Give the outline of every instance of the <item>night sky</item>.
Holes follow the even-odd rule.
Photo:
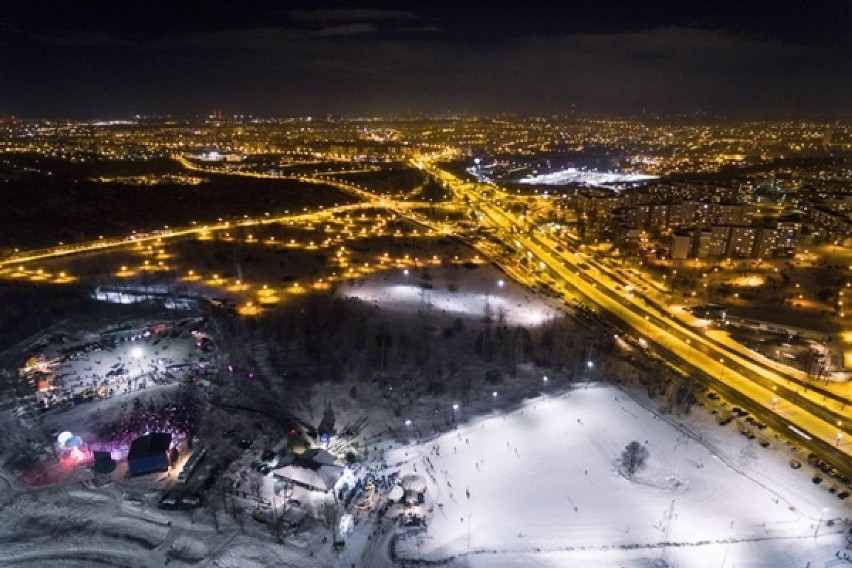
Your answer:
[[[187,0],[0,0],[0,116],[106,118],[156,113],[205,114],[218,107],[222,112],[270,116],[463,112],[567,113],[620,115],[698,113],[736,118],[811,117],[849,117],[852,113],[852,0],[702,0],[486,2],[461,0],[418,2],[396,1],[307,2],[238,0],[198,2]]]

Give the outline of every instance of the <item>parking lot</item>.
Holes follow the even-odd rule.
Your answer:
[[[792,442],[782,442],[782,438],[764,422],[744,409],[730,403],[715,391],[707,389],[697,396],[699,404],[711,414],[721,428],[733,423],[738,432],[749,440],[754,440],[763,448],[767,449],[774,444],[786,444],[794,452],[800,452],[808,455],[801,459],[796,458],[789,460],[790,467],[795,470],[803,469],[805,474],[809,476],[812,483],[816,485],[824,484],[826,491],[842,500],[846,500],[852,491],[852,481],[822,459],[817,454],[795,446]]]

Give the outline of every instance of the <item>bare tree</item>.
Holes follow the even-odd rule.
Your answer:
[[[621,466],[622,470],[627,477],[632,478],[638,471],[644,467],[649,453],[647,447],[634,440],[627,445],[621,455]]]

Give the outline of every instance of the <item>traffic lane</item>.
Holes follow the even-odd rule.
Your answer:
[[[771,392],[780,399],[790,402],[829,424],[838,424],[837,429],[847,434],[852,433],[852,424],[847,420],[843,420],[844,416],[822,406],[818,402],[804,396],[800,393],[742,364],[738,361],[729,360],[724,363],[726,369],[743,377],[750,380]],[[663,333],[676,336],[681,335],[678,330],[665,321],[653,316],[646,320]],[[711,353],[707,350],[701,350],[702,354],[711,359],[719,352]],[[682,355],[678,358],[690,363],[687,352],[687,356]],[[679,339],[686,340],[681,337]]]
[[[728,373],[728,380],[736,384],[741,391],[751,390],[751,397],[759,404],[759,400],[771,401],[774,392],[770,389],[766,392],[754,392],[758,391],[766,391],[765,387],[756,384],[746,377],[734,372],[727,373],[731,370],[712,357],[703,356],[704,361],[698,356],[689,361],[685,355],[679,355],[675,358],[682,360],[705,373],[712,375],[721,376]],[[832,426],[822,419],[822,424],[813,422],[819,419],[812,414],[804,415],[805,409],[792,407],[787,409],[788,419],[795,421],[798,426],[808,422],[811,429],[817,428],[822,432],[818,435],[826,440],[832,440],[835,432],[833,424],[837,421],[831,421]],[[678,352],[689,354],[688,345],[672,335],[664,333],[655,338],[655,343],[661,346],[665,343],[670,343],[677,347]],[[625,320],[631,327],[637,328],[638,324],[628,321],[631,316],[635,320],[641,321],[643,326],[649,321],[628,310],[622,313]],[[607,293],[594,302],[611,311],[613,306],[604,305],[607,303],[620,305],[615,299],[611,298]],[[563,267],[557,265],[556,270],[562,277],[567,279],[573,276]],[[535,243],[526,243],[527,248],[534,252]],[[584,290],[584,296],[591,297],[589,290]],[[578,283],[589,286],[581,277]],[[666,348],[667,352],[674,353],[675,348]],[[593,285],[595,292],[601,291]],[[538,258],[543,258],[539,250]]]
[[[499,227],[506,227],[513,228],[515,225],[514,221],[503,211],[499,209],[486,206],[482,208],[483,217],[490,220]],[[539,250],[537,256],[540,260],[544,259],[552,261],[552,259],[546,257],[553,257],[549,250],[551,248],[550,245],[542,243],[534,236],[532,238],[533,244],[538,246]],[[601,289],[606,290],[605,294],[612,296],[612,291],[607,289],[606,287],[598,288],[596,282],[583,272],[577,272],[582,275],[581,280],[587,280],[583,283],[587,285],[590,283],[595,290],[596,294],[601,292]],[[551,269],[558,275],[567,281],[569,279],[564,274],[560,274],[560,272],[564,272],[566,267],[562,264],[555,267],[551,265]],[[609,296],[609,300],[616,303],[620,309],[625,308],[630,314],[633,310],[622,305],[621,298],[615,299]],[[704,363],[713,361],[712,367],[717,367],[714,359],[708,355],[704,357],[709,360]],[[590,299],[593,303],[600,304],[600,301],[595,300],[591,300],[591,296],[586,292],[581,294]],[[746,384],[749,378],[741,376],[738,382]],[[659,323],[663,323],[658,316],[654,315],[659,330]],[[690,364],[692,363],[682,356],[677,356],[676,359],[681,359]],[[526,237],[520,234],[516,236],[522,240],[527,241]],[[646,322],[649,322],[651,314],[650,313],[646,315]],[[667,322],[665,322],[665,326],[671,330],[672,326]],[[756,404],[753,397],[749,398],[744,395],[740,395],[743,397],[748,398]],[[636,328],[636,326],[625,320],[625,322],[632,327]],[[686,344],[688,349],[692,347],[691,342]],[[531,250],[534,248],[527,243],[527,248]],[[754,370],[748,369],[749,374],[754,373]],[[747,367],[740,365],[741,369],[747,369]],[[633,314],[636,319],[640,316],[634,314]],[[707,347],[712,350],[713,346],[712,345]],[[546,254],[542,254],[542,249],[543,249]],[[812,419],[817,417],[811,415]],[[574,288],[579,288],[576,284]],[[756,374],[760,377],[760,372]],[[705,372],[702,367],[702,373]],[[737,378],[732,376],[732,379]],[[672,351],[667,349],[670,353]],[[801,418],[808,418],[806,417],[800,417]],[[740,386],[746,386],[745,384]],[[800,408],[799,410],[805,410]],[[736,390],[731,387],[729,388]],[[675,337],[674,339],[679,339]]]
[[[768,373],[777,377],[782,380],[790,381],[804,387],[808,387],[813,391],[842,405],[848,404],[849,400],[841,395],[816,385],[810,384],[800,378],[787,373],[758,359],[749,359],[749,364],[758,368],[764,373]],[[638,309],[666,324],[670,332],[680,333],[681,339],[689,339],[684,322],[676,318],[640,293],[638,298],[644,301],[644,306],[633,301],[634,308],[625,304],[626,309]],[[730,357],[746,358],[750,356],[713,337],[705,335],[700,335],[701,341],[720,354]],[[615,300],[620,301],[622,297],[607,287],[602,287],[603,292],[610,294]],[[605,276],[614,281],[614,277],[608,270],[598,267],[599,271]],[[571,263],[576,266],[574,260],[568,255],[563,255],[555,253],[558,257]],[[533,238],[539,245],[547,247],[553,245],[533,236]],[[581,276],[588,280],[592,281],[591,276],[582,271]],[[745,367],[740,362],[741,368]],[[708,350],[704,352],[710,354]],[[695,333],[691,330],[687,331]]]
[[[823,441],[798,425],[793,425],[811,438],[809,440],[800,435],[790,436],[796,433],[790,429],[791,423],[775,413],[767,411],[764,407],[755,405],[751,399],[714,377],[706,377],[704,383],[732,405],[737,406],[747,411],[754,417],[764,423],[782,438],[790,441],[815,453],[847,477],[852,477],[852,456],[842,452],[832,445]]]
[[[739,361],[730,360],[728,367],[744,377],[749,378],[764,387],[778,393],[779,397],[798,402],[800,406],[828,423],[839,424],[838,428],[846,434],[852,433],[852,424],[843,420],[844,416],[822,406],[819,402],[803,396],[797,392],[785,387],[781,382],[766,376],[762,371],[778,375],[774,370],[759,366],[757,371]],[[644,318],[649,327],[653,326],[657,330],[657,334],[665,333],[686,343],[694,349],[691,339],[685,332],[666,320],[637,305],[640,310],[645,311]],[[584,271],[580,270],[575,274],[593,286],[598,293],[607,295],[611,301],[618,303],[624,310],[638,311],[624,305],[622,296],[605,286],[597,286],[598,281]],[[714,358],[720,353],[711,345],[707,345],[707,349],[700,351],[708,357]],[[700,336],[704,343],[712,343],[706,337]],[[588,298],[592,303],[599,303],[594,298]],[[835,401],[844,404],[846,400],[841,399]],[[634,326],[638,333],[644,333]],[[698,346],[703,342],[696,342]],[[739,353],[736,357],[743,357]],[[755,364],[749,360],[750,365]],[[681,359],[687,359],[681,355]],[[784,379],[782,375],[778,378]]]
[[[650,313],[646,313],[644,318],[645,324],[650,328],[652,324],[661,336],[665,334],[668,338],[682,341],[686,350],[687,355],[678,355],[677,358],[685,361],[690,364],[693,362],[688,360],[689,351],[692,347],[691,342],[686,344],[683,333],[675,333],[676,331],[670,323],[663,320],[657,316]],[[842,428],[849,429],[849,425],[842,422],[836,414],[798,395],[793,397],[790,391],[784,390],[782,393],[801,403],[800,408],[808,412],[813,416],[820,419],[828,424],[836,424],[839,420]],[[751,378],[752,384],[757,384],[766,390],[769,387],[770,392],[778,392],[770,387],[776,386],[776,381],[766,378],[762,373],[757,372],[738,362],[736,364],[736,374],[740,375],[740,383],[750,381],[749,376],[754,376]],[[616,297],[612,290],[604,286],[600,287],[597,286],[598,282],[584,271],[579,270],[572,275],[575,276],[579,275],[580,280],[584,280],[587,285],[591,285],[597,294],[603,293],[605,297],[612,302],[618,304],[621,309],[627,310],[626,314],[635,311],[623,305],[621,296]],[[528,239],[522,235],[518,235],[519,241],[531,241],[541,249],[543,245],[534,237]],[[567,267],[559,265],[555,266],[550,265],[552,269],[565,280],[569,280],[569,277],[564,274],[559,274],[560,270],[564,270]],[[535,256],[540,259],[545,258],[545,260],[552,262],[551,255],[544,256],[539,250]],[[705,353],[704,357],[708,359],[705,363],[712,362],[712,367],[716,366],[715,358]],[[587,292],[582,295],[586,297],[593,303],[600,304],[600,299],[593,299]],[[526,247],[531,252],[535,252],[528,242]],[[730,367],[722,367],[722,373],[729,369],[733,371]],[[639,331],[637,326],[627,323]],[[662,337],[656,337],[658,344]],[[731,379],[733,380],[737,378],[732,374]],[[495,215],[487,215],[493,219]],[[638,318],[640,314],[633,314]],[[823,436],[830,439],[830,435]],[[758,377],[755,382],[753,377]],[[717,367],[716,372],[720,371]]]
[[[731,408],[737,406],[747,411],[753,416],[763,422],[783,438],[803,446],[816,453],[847,477],[852,477],[852,456],[842,451],[832,444],[821,439],[799,424],[794,424],[782,416],[759,404],[752,398],[718,378],[707,374],[687,361],[685,361],[692,371],[697,373],[703,385],[714,391],[731,404]],[[656,343],[654,350],[665,358],[675,356],[667,348]],[[791,425],[810,437],[810,441],[799,435],[791,436],[796,433],[790,429]]]

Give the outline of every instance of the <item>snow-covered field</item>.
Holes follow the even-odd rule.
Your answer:
[[[454,267],[434,267],[429,269],[431,289],[423,289],[419,280],[419,272],[412,270],[397,270],[371,276],[354,287],[341,287],[340,294],[388,309],[409,312],[429,312],[449,317],[484,318],[486,314],[494,321],[499,321],[508,325],[535,326],[559,315],[559,311],[555,306],[516,283],[489,265],[481,265],[475,271]]]
[[[740,435],[733,426],[719,427],[708,412],[697,407],[690,417],[661,417],[648,410],[654,403],[614,387],[594,383],[569,389],[566,373],[548,371],[550,382],[542,383],[542,370],[525,363],[496,386],[481,379],[472,390],[472,399],[455,411],[455,389],[407,403],[402,414],[363,383],[361,397],[350,396],[351,383],[316,382],[319,401],[333,400],[339,423],[355,423],[367,414],[369,426],[358,441],[370,446],[369,459],[357,468],[358,474],[419,476],[426,480],[425,527],[399,527],[391,514],[381,518],[385,485],[371,507],[345,511],[358,519],[342,551],[332,549],[332,531],[324,520],[309,520],[278,540],[267,526],[252,519],[250,506],[227,499],[218,487],[210,492],[205,506],[192,512],[165,512],[156,507],[168,479],[157,474],[126,480],[122,463],[110,483],[97,488],[83,467],[63,472],[52,485],[30,486],[0,469],[0,566],[38,567],[153,566],[379,568],[429,562],[450,566],[525,567],[529,566],[832,567],[852,566],[852,548],[847,548],[850,506],[809,481],[808,465],[797,471],[787,466],[792,454],[781,440],[764,431],[770,449]],[[409,312],[398,325],[446,324],[456,317],[468,319],[464,333],[473,333],[472,320],[531,326],[558,315],[558,307],[522,288],[488,265],[472,269],[454,266],[430,268],[430,290],[421,289],[422,272],[387,271],[339,288],[341,294],[360,298],[392,313]],[[174,338],[127,343],[115,351],[91,352],[62,370],[76,381],[131,361],[131,369],[160,366],[158,358],[197,366],[192,339],[185,334]],[[45,415],[41,428],[63,430],[71,425],[86,438],[97,425],[121,413],[124,402],[140,396],[143,403],[170,396],[181,387],[174,383]],[[647,466],[630,480],[618,470],[622,449],[635,439],[650,451]],[[216,426],[214,435],[242,420],[247,431],[260,418],[221,408],[228,418]],[[290,513],[311,509],[313,497],[300,489]],[[626,365],[614,365],[597,377],[627,377]],[[240,458],[246,471],[264,444],[258,443]],[[142,346],[145,352],[132,358],[125,346]],[[415,444],[399,446],[404,434],[420,438]],[[457,429],[429,437],[440,428],[450,428],[460,419]],[[272,478],[263,478],[267,490],[275,484]],[[463,366],[458,375],[475,372]]]
[[[835,551],[844,549],[843,522],[830,527],[826,521],[849,517],[849,507],[810,483],[806,475],[788,469],[784,459],[727,429],[707,445],[647,411],[619,390],[605,386],[576,390],[564,396],[532,400],[512,413],[479,419],[456,431],[414,447],[389,451],[386,462],[400,465],[401,473],[429,472],[429,495],[435,504],[425,534],[399,540],[396,553],[403,558],[456,559],[453,564],[479,566],[651,565],[661,559],[676,566],[833,566]],[[619,474],[618,463],[623,447],[635,439],[650,449],[648,464],[632,481]],[[696,428],[720,428],[708,420]]]
[[[595,385],[528,401],[514,410],[472,419],[455,430],[415,445],[393,447],[378,460],[364,464],[369,469],[388,465],[382,473],[417,474],[427,480],[426,530],[406,529],[402,536],[394,537],[394,523],[363,515],[341,552],[333,552],[326,527],[316,523],[279,542],[245,511],[241,520],[215,500],[196,512],[162,512],[155,505],[165,479],[155,476],[117,481],[99,489],[86,482],[87,472],[42,489],[3,485],[0,521],[0,566],[164,566],[275,566],[327,566],[377,568],[427,559],[453,566],[656,566],[753,566],[844,566],[848,506],[809,482],[808,476],[785,465],[789,457],[779,442],[767,451],[730,428],[721,428],[703,411],[689,421],[689,428],[673,425],[639,405],[618,388]],[[649,464],[630,481],[618,472],[618,462],[623,446],[635,439],[650,449]]]
[[[407,311],[422,310],[437,310],[449,316],[483,317],[487,309],[495,320],[500,317],[509,325],[537,325],[556,315],[555,310],[539,305],[530,306],[528,302],[513,302],[501,294],[488,294],[481,292],[451,292],[444,290],[423,290],[415,285],[395,284],[387,286],[375,286],[365,285],[353,291],[347,291],[346,295],[370,302],[377,302],[384,306],[390,306]]]

